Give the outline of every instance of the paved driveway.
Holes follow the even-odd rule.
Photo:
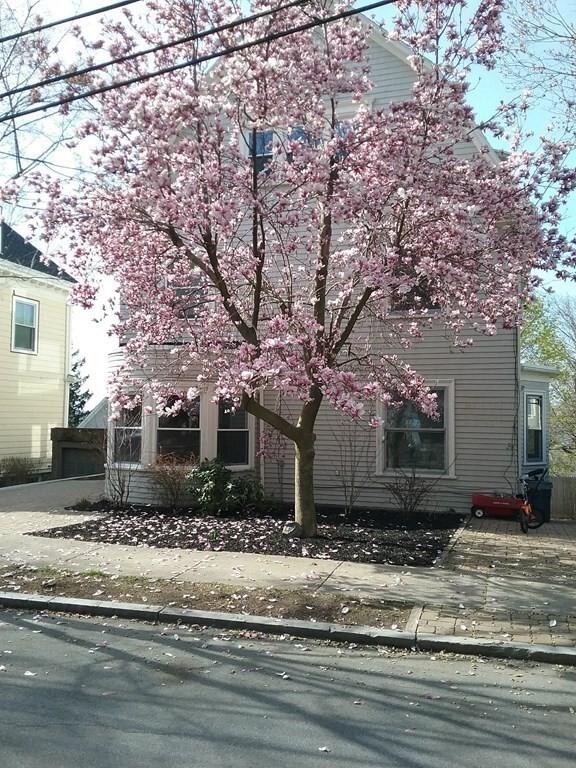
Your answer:
[[[530,581],[563,582],[576,580],[576,520],[564,520],[552,521],[538,529],[523,534],[517,521],[497,518],[484,518],[480,520],[471,517],[465,529],[458,533],[450,550],[443,561],[444,567],[460,572],[523,577]]]

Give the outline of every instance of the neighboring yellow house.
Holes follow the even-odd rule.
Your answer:
[[[51,461],[50,428],[67,426],[70,361],[70,317],[69,294],[74,280],[59,270],[55,264],[41,262],[41,253],[4,222],[0,226],[0,459],[10,456],[28,457],[40,460],[42,470],[48,471]]]

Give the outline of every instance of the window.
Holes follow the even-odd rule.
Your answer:
[[[416,267],[407,259],[402,262],[398,262],[394,268],[393,275],[394,283],[399,282],[391,289],[390,306],[392,312],[424,311],[438,309],[440,305],[434,298],[434,287],[429,278],[417,272]]]
[[[12,345],[12,351],[35,353],[37,352],[38,319],[38,302],[14,297],[13,303],[13,322]]]
[[[432,297],[432,288],[428,280],[422,277],[415,282],[415,284],[405,290],[401,288],[393,289],[391,297],[391,311],[396,312],[421,311],[438,309],[439,305]]]
[[[249,433],[247,413],[241,410],[231,411],[228,403],[221,401],[218,405],[217,455],[227,466],[240,466],[249,465]]]
[[[271,161],[273,156],[273,130],[267,130],[261,131],[259,130],[252,130],[249,135],[249,156],[254,162],[254,166],[256,173],[260,173],[265,170],[268,165]]]
[[[292,128],[288,137],[289,142],[298,142],[301,146],[300,152],[320,146],[320,139],[316,138],[306,131],[305,127],[301,125]],[[292,163],[294,159],[294,153],[291,148],[290,148],[286,155],[288,162]]]
[[[408,403],[396,408],[388,408],[386,412],[384,433],[385,467],[391,469],[404,469],[444,471],[449,468],[448,452],[447,411],[447,388],[438,388],[433,390],[437,397],[438,420],[435,420],[420,412],[415,404]]]
[[[122,410],[119,419],[114,425],[113,440],[113,461],[121,463],[139,463],[141,458],[141,447],[142,425],[141,418],[142,414],[141,407],[138,406],[130,410]]]
[[[206,289],[202,276],[197,274],[191,276],[185,283],[181,282],[170,282],[166,280],[165,285],[170,291],[169,300],[176,315],[181,319],[191,319],[198,315],[198,309],[206,304]]]
[[[347,138],[352,129],[352,122],[344,120],[338,120],[335,126],[335,136],[338,141],[338,147],[335,153],[335,159],[339,162],[343,161],[349,154],[349,149],[347,143]]]
[[[525,429],[526,461],[533,463],[542,463],[544,459],[543,413],[543,396],[527,394],[526,399],[525,422]]]
[[[307,132],[304,126],[300,125],[294,127],[291,131],[289,137],[289,141],[299,141],[312,147],[318,146],[319,140],[315,138]]]
[[[200,401],[198,399],[192,402],[183,402],[181,410],[172,415],[159,416],[157,432],[157,453],[167,455],[197,459],[201,454],[200,411]],[[168,399],[167,406],[172,408],[179,399],[175,396]]]

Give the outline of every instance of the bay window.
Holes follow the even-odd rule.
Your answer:
[[[139,463],[141,459],[142,417],[142,411],[140,405],[130,410],[126,409],[121,411],[118,420],[115,422],[113,432],[113,461],[120,463]]]
[[[158,454],[182,457],[190,457],[191,463],[201,457],[200,403],[200,399],[190,402],[183,403],[181,409],[173,414],[159,416],[158,421],[156,450]],[[170,409],[177,401],[177,397],[168,399],[167,405]]]
[[[249,439],[248,416],[246,412],[241,410],[231,411],[229,405],[222,400],[218,405],[217,452],[217,457],[229,466],[246,466],[250,464],[249,453]]]

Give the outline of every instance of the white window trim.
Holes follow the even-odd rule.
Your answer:
[[[206,458],[213,459],[217,457],[218,413],[218,402],[213,402],[212,397],[212,392],[210,391],[202,396],[201,402],[201,429],[202,435],[206,435],[206,439],[202,459]],[[232,472],[240,472],[252,470],[255,465],[255,419],[251,414],[247,414],[247,424],[249,439],[249,446],[248,453],[249,459],[248,464],[242,465],[226,465]],[[204,412],[204,421],[202,417],[203,410]],[[202,409],[202,404],[206,405]]]
[[[117,421],[108,421],[111,426],[108,430],[107,451],[107,465],[117,469],[136,470],[143,466],[144,444],[145,437],[144,414],[144,404],[142,403],[141,409],[140,430],[140,462],[136,462],[116,461],[114,457],[115,453],[115,448]],[[130,427],[119,427],[122,429]]]
[[[445,427],[446,437],[446,469],[441,471],[437,470],[422,470],[414,472],[416,477],[431,478],[439,478],[453,480],[457,479],[455,463],[456,456],[455,425],[455,382],[452,378],[425,382],[433,389],[443,388],[445,392],[444,410],[446,423]],[[385,448],[384,443],[386,410],[384,405],[378,402],[377,415],[382,421],[381,425],[376,429],[376,463],[374,475],[378,477],[393,477],[397,475],[398,469],[385,467]]]
[[[155,408],[156,404],[154,402],[149,409],[152,412],[147,416],[153,422],[153,428],[150,433],[150,440],[149,444],[150,448],[150,452],[152,459],[151,464],[155,464],[158,456],[158,434],[160,431],[191,432],[199,432],[199,441],[200,455],[197,457],[200,462],[202,460],[203,446],[204,442],[202,432],[202,398],[198,397],[199,401],[198,427],[160,427],[160,416],[156,413]]]
[[[38,355],[38,341],[39,335],[38,331],[39,327],[39,301],[15,295],[13,294],[12,307],[11,349],[11,352],[21,354]],[[16,303],[26,304],[34,307],[35,313],[34,340],[34,349],[28,349],[17,347],[15,342],[16,330]]]
[[[525,466],[530,466],[535,467],[547,465],[546,457],[548,456],[548,416],[547,399],[544,392],[533,389],[527,389],[524,391],[523,416],[523,461]],[[529,459],[527,454],[528,444],[527,434],[528,432],[528,410],[527,406],[529,397],[537,397],[541,399],[542,407],[541,413],[542,427],[542,459]]]
[[[216,451],[215,455],[217,455],[218,434],[221,432],[240,431],[247,431],[248,435],[248,464],[233,464],[225,465],[232,471],[246,471],[252,469],[254,465],[253,449],[254,439],[254,430],[253,426],[254,422],[253,418],[250,414],[246,413],[246,427],[244,430],[240,429],[235,429],[227,430],[219,428],[219,405],[217,402],[215,405],[216,416],[215,431]]]

